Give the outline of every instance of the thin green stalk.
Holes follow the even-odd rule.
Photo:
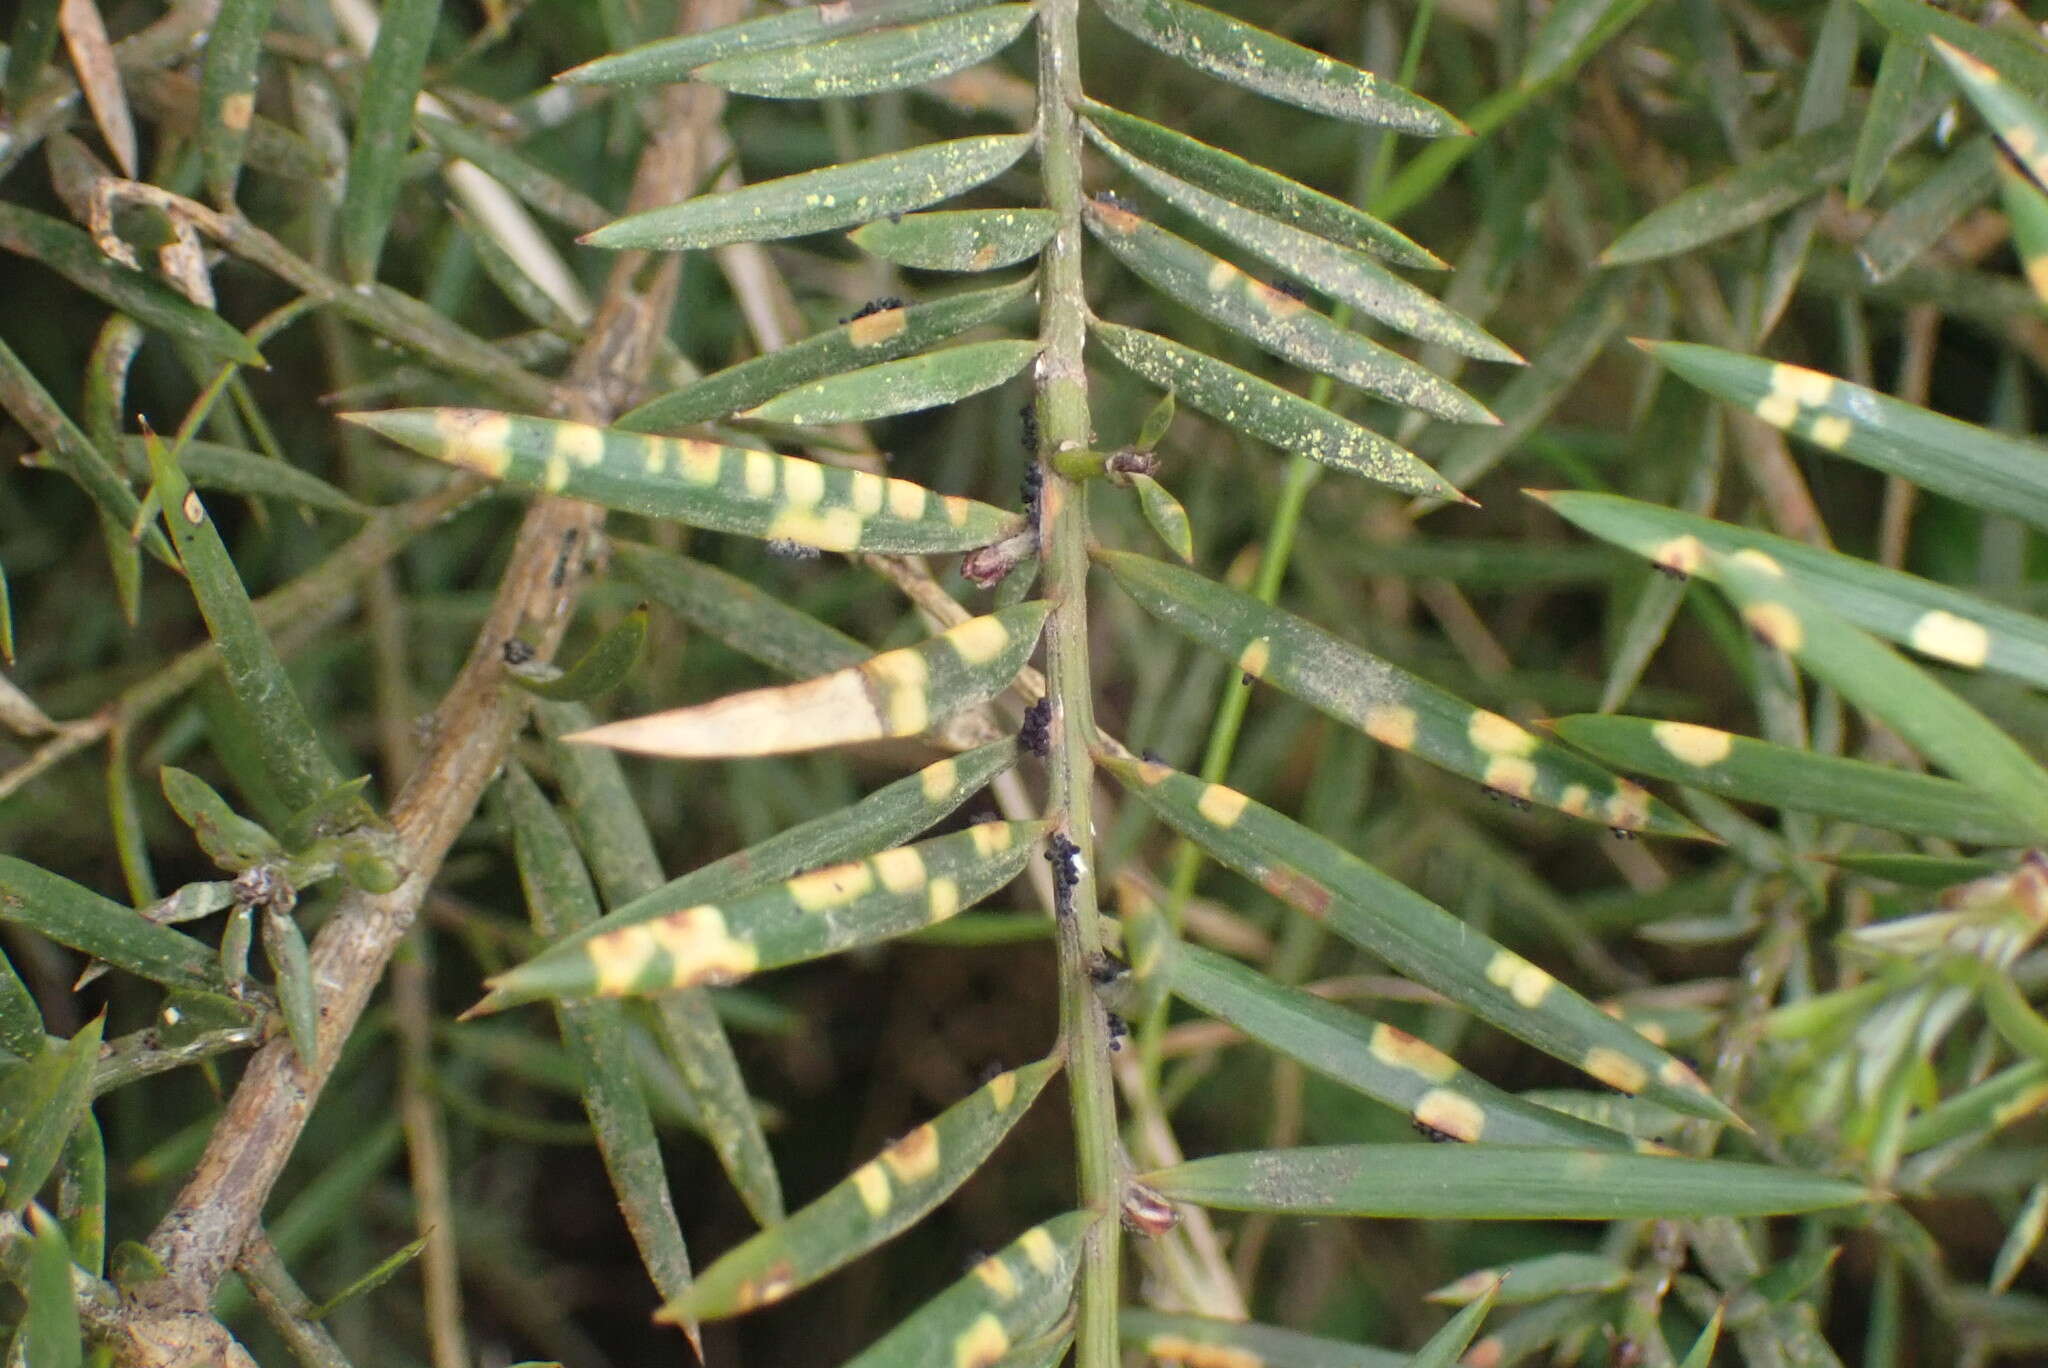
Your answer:
[[[1101,951],[1093,836],[1091,744],[1094,732],[1088,651],[1086,486],[1068,480],[1053,467],[1052,454],[1090,445],[1091,429],[1083,354],[1087,315],[1081,267],[1083,186],[1076,104],[1080,98],[1076,0],[1044,0],[1039,11],[1039,128],[1046,201],[1060,221],[1045,254],[1037,402],[1045,473],[1040,506],[1041,555],[1052,612],[1046,631],[1048,687],[1052,705],[1049,764],[1055,842],[1071,841],[1076,868],[1070,897],[1060,916],[1058,940],[1062,1037],[1066,1046],[1082,1205],[1104,1217],[1091,1228],[1081,1262],[1076,1350],[1078,1368],[1115,1368],[1120,1361],[1117,1321],[1120,1246],[1118,1136],[1106,1017],[1092,987],[1088,966]]]

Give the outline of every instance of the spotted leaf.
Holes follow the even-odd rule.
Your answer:
[[[2036,833],[1982,793],[1954,781],[1770,743],[1695,724],[1608,715],[1584,715],[1558,719],[1553,728],[1563,740],[1614,767],[1695,786],[1724,797],[1851,821],[1885,829],[1979,844],[2010,845],[2034,840]]]
[[[1051,210],[1024,208],[921,212],[867,224],[849,235],[852,241],[868,253],[902,266],[930,270],[977,272],[1012,265],[1037,253],[1053,233],[1058,218]]]
[[[1289,276],[1405,334],[1482,360],[1517,363],[1523,358],[1476,325],[1366,255],[1244,207],[1176,177],[1128,153],[1091,124],[1086,129],[1104,153],[1153,192],[1210,229],[1274,265]]]
[[[1543,493],[1529,491],[1557,513],[1592,534],[1648,558],[1667,574],[1712,577],[1720,558],[1748,549],[1768,555],[1799,588],[1850,623],[1952,666],[1998,670],[2048,688],[2048,622],[1928,580],[1767,533],[1611,495],[1580,492]]]
[[[988,0],[841,0],[837,3],[806,5],[758,18],[658,40],[588,62],[560,74],[556,79],[569,84],[638,85],[682,81],[698,68],[723,59],[819,43],[888,26],[908,24],[985,6]]]
[[[922,146],[702,196],[684,202],[631,215],[586,235],[581,241],[596,247],[675,251],[833,231],[936,203],[991,179],[1015,163],[1032,146],[1033,134],[972,137]]]
[[[1136,214],[1098,198],[1085,204],[1084,219],[1097,238],[1141,278],[1182,304],[1294,364],[1332,376],[1374,394],[1454,422],[1492,424],[1498,421],[1484,406],[1425,367],[1340,326],[1287,291],[1268,285]]]
[[[943,1201],[980,1168],[1026,1112],[1059,1065],[1055,1057],[1000,1074],[929,1123],[915,1127],[822,1196],[781,1223],[759,1232],[705,1268],[688,1291],[662,1308],[661,1320],[712,1320],[744,1313],[779,1301],[908,1229]],[[1008,1266],[992,1259],[983,1263],[981,1277],[993,1293],[1015,1288]]]
[[[1041,343],[1031,339],[1001,339],[963,345],[880,364],[817,380],[776,397],[739,415],[748,419],[806,425],[867,421],[942,406],[994,387],[1014,376],[1040,351]]]
[[[1161,336],[1096,319],[1090,323],[1091,334],[1132,371],[1231,428],[1281,449],[1402,491],[1425,497],[1469,503],[1450,483],[1407,450],[1375,432],[1344,419],[1324,407],[1240,369]]]
[[[823,868],[720,904],[706,903],[595,934],[549,951],[488,981],[489,993],[470,1014],[474,1015],[536,1000],[653,995],[676,988],[732,983],[758,972],[889,940],[949,918],[1011,881],[1021,870],[1045,824],[989,822],[914,845],[891,848],[866,859]]]
[[[1267,682],[1393,748],[1475,781],[1514,800],[1540,803],[1579,818],[1619,829],[1698,837],[1698,828],[1643,789],[1494,713],[1472,705],[1287,612],[1192,571],[1135,554],[1103,550],[1095,557],[1146,611],[1193,640],[1234,660],[1241,672]]]
[[[1447,1140],[1628,1149],[1634,1143],[1619,1134],[1523,1100],[1472,1075],[1449,1056],[1411,1034],[1277,982],[1229,958],[1191,943],[1175,948],[1166,971],[1172,991],[1187,1002],[1313,1070],[1408,1114],[1419,1130]]]
[[[1041,599],[968,620],[918,645],[881,653],[862,663],[805,682],[748,691],[708,703],[599,726],[565,738],[645,754],[684,759],[781,754],[919,733],[958,710],[984,701],[1009,685],[1031,653],[1050,609]]]
[[[1659,363],[1701,389],[1750,410],[1766,422],[1827,451],[1989,511],[2018,517],[2048,530],[2048,449],[2037,443],[1950,418],[1820,372],[1700,344],[1649,341],[1640,345]]]
[[[1396,229],[1360,209],[1247,160],[1166,127],[1089,99],[1080,106],[1092,133],[1105,133],[1125,149],[1195,186],[1282,223],[1346,246],[1360,248],[1403,267],[1442,269],[1445,263]]]
[[[1205,782],[1154,762],[1107,754],[1100,761],[1131,794],[1226,865],[1377,957],[1483,1019],[1627,1094],[1641,1094],[1694,1115],[1726,1121],[1733,1115],[1689,1068],[1542,970],[1341,847],[1233,789]]]
[[[1876,1194],[1854,1183],[1788,1168],[1707,1159],[1513,1146],[1458,1148],[1366,1144],[1227,1154],[1192,1161],[1143,1177],[1166,1196],[1217,1208],[1299,1215],[1488,1220],[1534,1219],[1599,1220],[1785,1214],[1851,1206],[1872,1200]]]
[[[996,540],[1015,524],[1015,516],[972,500],[938,495],[914,483],[768,452],[682,438],[667,438],[475,409],[439,408],[342,415],[404,447],[519,488],[587,500],[605,507],[702,527],[837,551],[937,552],[966,550]]]
[[[685,910],[700,903],[726,900],[787,878],[803,870],[865,857],[908,840],[946,817],[1016,760],[1016,742],[1007,739],[936,763],[880,789],[846,808],[809,821],[685,874],[621,904],[602,919],[560,943],[561,949],[609,932]]]
[[[620,418],[614,426],[636,432],[668,432],[728,415],[819,378],[909,355],[995,318],[1031,297],[1036,282],[1028,278],[999,288],[960,293],[924,304],[885,306],[780,349],[735,365],[643,404]]]
[[[1470,132],[1457,119],[1430,102],[1376,76],[1303,47],[1257,27],[1186,0],[1101,0],[1102,11],[1117,25],[1166,54],[1221,79],[1272,98],[1328,115],[1428,138]]]
[[[1013,1350],[1049,1331],[1069,1305],[1083,1238],[1095,1216],[1078,1210],[1033,1227],[1001,1251],[975,1265],[968,1274],[919,1308],[871,1347],[847,1363],[846,1368],[894,1368],[898,1365],[951,1365],[955,1368],[993,1368]]]
[[[1719,559],[1713,578],[1738,608],[1745,625],[1759,640],[1797,660],[1803,668],[1897,732],[1937,765],[2004,808],[2011,820],[2048,837],[2048,773],[2008,734],[1927,673],[1803,594],[1768,556],[1750,550]]]
[[[868,94],[924,84],[989,58],[1016,38],[1033,17],[1031,5],[1001,4],[914,24],[879,29],[824,42],[725,58],[694,69],[692,79],[738,93],[777,99],[826,99]]]
[[[1365,1368],[1408,1368],[1410,1358],[1404,1353],[1305,1334],[1278,1326],[1184,1314],[1166,1313],[1133,1307],[1121,1310],[1118,1321],[1120,1335],[1126,1347],[1141,1350],[1162,1364],[1195,1366],[1212,1364],[1219,1368]]]

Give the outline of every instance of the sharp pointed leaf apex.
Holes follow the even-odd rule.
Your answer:
[[[1627,340],[1631,345],[1646,353],[1654,356],[1657,352],[1669,340],[1634,336],[1630,336]]]
[[[493,986],[497,980],[490,979],[485,981],[488,991],[484,997],[459,1014],[456,1018],[458,1022],[465,1022],[495,1014],[515,1004]]]
[[[1525,487],[1520,491],[1523,495],[1546,505],[1552,505],[1558,491]]]

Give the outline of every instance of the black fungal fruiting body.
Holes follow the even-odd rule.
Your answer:
[[[505,641],[501,651],[506,664],[516,666],[531,662],[536,656],[536,650],[525,641],[514,638]]]
[[[766,541],[766,548],[771,555],[781,559],[796,560],[810,560],[819,558],[821,553],[818,548],[796,541],[780,538],[776,538]]]
[[[1035,401],[1026,401],[1020,408],[1019,412],[1021,443],[1026,453],[1035,459],[1039,451],[1040,436]]]
[[[1087,969],[1090,980],[1098,988],[1109,987],[1127,978],[1130,973],[1130,966],[1119,957],[1107,951],[1098,951],[1090,958]]]
[[[890,309],[901,308],[906,302],[899,297],[885,296],[865,303],[857,311],[839,320],[842,325],[849,324]]]
[[[1280,277],[1271,281],[1271,288],[1288,298],[1298,301],[1306,301],[1307,291],[1305,287],[1290,278]]]
[[[1050,839],[1045,855],[1052,868],[1055,893],[1055,908],[1057,915],[1064,918],[1072,914],[1072,894],[1081,877],[1080,851],[1077,845],[1061,833],[1055,833]]]
[[[1413,1128],[1431,1143],[1458,1143],[1458,1137],[1437,1128],[1423,1121],[1417,1119],[1412,1121]]]
[[[1019,743],[1027,751],[1042,760],[1049,755],[1051,714],[1051,702],[1049,697],[1039,700],[1027,707],[1019,734]]]
[[[1129,1027],[1124,1018],[1115,1012],[1105,1011],[1108,1046],[1112,1053],[1120,1052],[1129,1034]]]
[[[1128,213],[1137,213],[1136,206],[1112,190],[1103,190],[1097,192],[1091,197],[1096,203]]]

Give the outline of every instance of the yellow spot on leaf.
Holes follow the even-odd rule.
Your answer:
[[[1568,814],[1575,816],[1584,816],[1588,809],[1591,795],[1586,785],[1575,783],[1566,787],[1558,801],[1558,807]]]
[[[181,503],[181,511],[187,522],[194,525],[202,523],[205,517],[204,506],[196,491],[188,490]]]
[[[897,518],[905,520],[918,520],[924,516],[929,496],[925,488],[912,482],[889,478],[887,482],[887,502],[890,513]]]
[[[874,884],[874,874],[867,863],[856,861],[832,866],[788,880],[784,886],[795,905],[804,912],[817,913],[843,906],[872,891]]]
[[[1264,1368],[1265,1360],[1255,1352],[1240,1347],[1207,1343],[1177,1335],[1163,1334],[1149,1338],[1144,1345],[1145,1351],[1159,1362],[1182,1365],[1186,1368]]]
[[[786,1297],[795,1285],[794,1269],[788,1260],[782,1260],[765,1270],[759,1279],[744,1280],[735,1295],[735,1310],[745,1311],[772,1304]]]
[[[941,636],[965,663],[972,665],[985,664],[997,658],[1010,643],[1010,634],[999,619],[991,615],[971,619],[948,630]]]
[[[1009,1302],[1017,1296],[1018,1286],[1015,1276],[999,1258],[990,1257],[975,1265],[972,1273],[1001,1302]]]
[[[1787,606],[1779,602],[1764,601],[1746,605],[1742,611],[1742,617],[1748,628],[1767,644],[1786,653],[1796,653],[1804,644],[1803,627],[1797,615]]]
[[[435,423],[439,435],[446,446],[441,458],[493,478],[503,478],[509,465],[513,422],[509,415],[492,411],[460,409],[436,410]]]
[[[1014,1071],[1006,1071],[995,1076],[985,1085],[995,1106],[998,1111],[1007,1110],[1017,1096],[1017,1081]]]
[[[928,920],[933,923],[945,921],[955,915],[960,910],[960,897],[957,884],[953,879],[941,877],[930,881],[928,888]]]
[[[1833,414],[1823,414],[1814,419],[1807,435],[1813,442],[1830,451],[1841,451],[1854,432],[1854,424],[1844,416]]]
[[[1227,828],[1235,825],[1247,807],[1248,798],[1243,794],[1218,784],[1209,784],[1205,789],[1197,804],[1198,812],[1214,825]]]
[[[1708,1095],[1712,1092],[1702,1078],[1685,1062],[1676,1058],[1669,1058],[1661,1065],[1658,1072],[1659,1081],[1668,1087]]]
[[[1912,628],[1910,642],[1915,649],[1931,657],[1973,669],[1981,667],[1988,657],[1990,642],[1989,632],[1979,623],[1942,610],[1933,610],[1920,617]]]
[[[1687,534],[1663,543],[1652,550],[1651,557],[1654,564],[1668,571],[1689,577],[1696,572],[1703,559],[1703,545],[1696,537]]]
[[[1241,671],[1256,678],[1263,676],[1271,658],[1271,647],[1269,639],[1261,637],[1250,642],[1240,654],[1237,663]]]
[[[1226,288],[1239,273],[1229,262],[1217,259],[1211,267],[1206,278],[1206,285],[1212,291],[1219,292]]]
[[[1468,738],[1475,748],[1486,754],[1519,756],[1529,754],[1537,745],[1537,737],[1510,720],[1496,713],[1484,710],[1475,710],[1467,726]]]
[[[1489,1336],[1472,1345],[1460,1361],[1461,1368],[1499,1368],[1505,1359],[1506,1345],[1499,1336]]]
[[[1506,990],[1517,1003],[1525,1008],[1534,1008],[1542,1002],[1556,982],[1549,974],[1512,951],[1500,950],[1489,960],[1484,972],[1488,981]]]
[[[1373,1056],[1382,1063],[1420,1076],[1430,1081],[1439,1083],[1448,1081],[1460,1072],[1460,1066],[1449,1056],[1426,1042],[1398,1028],[1380,1022],[1373,1030],[1369,1047]]]
[[[2001,1127],[2030,1115],[2048,1104],[2048,1084],[2040,1084],[2023,1091],[2007,1102],[1994,1109],[1992,1113],[1994,1124]]]
[[[1606,799],[1605,810],[1610,825],[1627,830],[1637,830],[1647,825],[1651,799],[1648,791],[1628,780],[1617,780],[1617,790]]]
[[[1052,1274],[1057,1264],[1057,1249],[1051,1237],[1043,1227],[1034,1227],[1019,1238],[1018,1243],[1030,1263],[1042,1274]]]
[[[782,501],[788,508],[801,509],[813,507],[823,499],[826,485],[824,467],[813,462],[792,460],[783,465]]]
[[[907,314],[904,308],[898,307],[878,311],[852,321],[848,326],[848,340],[857,348],[866,348],[878,345],[902,334],[907,326]]]
[[[935,1128],[928,1123],[918,1126],[885,1149],[880,1157],[899,1183],[913,1183],[929,1177],[939,1170],[940,1142]]]
[[[992,1313],[983,1313],[954,1342],[953,1368],[988,1368],[1002,1359],[1010,1348],[1010,1341],[999,1320]]]
[[[596,936],[586,943],[584,952],[594,971],[597,995],[614,996],[629,993],[641,980],[656,954],[652,939],[645,926],[634,926]]]
[[[721,911],[706,904],[644,924],[654,946],[667,955],[669,962],[669,984],[675,987],[729,983],[754,972],[760,962],[757,947],[730,934]]]
[[[562,423],[554,428],[553,451],[580,467],[590,467],[601,463],[605,450],[605,435],[601,429],[586,424]]]
[[[1794,402],[1807,407],[1816,407],[1829,403],[1836,381],[1822,372],[1778,362],[1771,370],[1771,392],[1785,395]]]
[[[233,132],[247,129],[252,122],[254,98],[251,92],[238,92],[229,95],[220,103],[219,116],[222,125]]]
[[[1771,577],[1780,579],[1784,577],[1783,567],[1774,558],[1764,551],[1753,548],[1743,548],[1733,553],[1730,559]]]
[[[883,478],[864,471],[850,472],[849,481],[849,503],[854,512],[863,517],[870,517],[883,510],[885,499],[885,482]]]
[[[904,648],[877,655],[858,669],[877,685],[881,698],[881,712],[887,728],[885,734],[893,736],[911,735],[923,730],[930,722],[927,688],[929,667],[917,648]]]
[[[985,859],[1010,849],[1014,838],[1012,827],[1006,822],[995,821],[977,824],[969,829],[971,841],[977,853]]]
[[[785,540],[825,550],[848,552],[858,549],[864,529],[863,519],[851,509],[840,507],[819,511],[790,507],[779,511],[771,521],[766,532],[767,538]]]
[[[715,444],[689,439],[676,439],[677,472],[688,483],[708,487],[718,483],[722,464],[722,449]]]
[[[1473,1142],[1480,1139],[1485,1123],[1484,1109],[1470,1099],[1444,1089],[1435,1089],[1426,1093],[1415,1103],[1412,1113],[1414,1121],[1464,1142]]]
[[[1536,767],[1532,761],[1515,756],[1497,756],[1488,763],[1482,775],[1483,782],[1491,789],[1518,799],[1526,799],[1531,796],[1537,776]]]
[[[1664,721],[1652,726],[1652,735],[1662,748],[1681,762],[1696,767],[1712,766],[1726,760],[1732,749],[1732,735],[1724,731],[1687,723]]]
[[[559,492],[568,485],[571,474],[570,461],[558,449],[550,453],[545,461],[542,478],[542,487],[550,493]]]
[[[1370,737],[1394,749],[1406,751],[1413,748],[1418,730],[1418,716],[1412,708],[1396,705],[1375,705],[1367,710],[1363,728]]]
[[[956,527],[965,526],[972,516],[974,509],[972,501],[954,496],[943,496],[942,505],[945,516],[949,524]]]
[[[852,1174],[852,1180],[864,1207],[871,1218],[879,1219],[887,1212],[891,1204],[891,1190],[887,1175],[877,1162],[868,1162]]]
[[[1588,1075],[1624,1093],[1632,1095],[1639,1093],[1649,1080],[1648,1070],[1643,1064],[1613,1049],[1602,1046],[1589,1049],[1581,1066]]]
[[[949,757],[926,767],[920,773],[920,791],[927,802],[937,802],[951,794],[957,787],[959,782],[957,762]]]
[[[884,887],[890,892],[900,894],[909,892],[922,886],[926,877],[926,869],[921,854],[914,847],[900,847],[879,852],[871,862]]]
[[[780,458],[770,453],[748,449],[741,454],[743,487],[749,495],[758,499],[767,499],[775,493],[777,468],[782,461],[795,458]]]

